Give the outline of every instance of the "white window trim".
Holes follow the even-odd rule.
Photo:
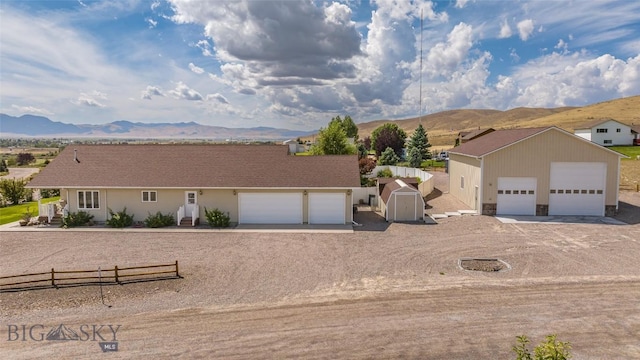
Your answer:
[[[77,193],[77,208],[80,210],[99,210],[100,208],[100,201],[101,203],[100,195],[100,191],[98,190],[78,190]],[[98,206],[88,207],[86,207],[87,203],[86,199],[86,195],[89,194],[91,195],[91,202],[93,206],[94,204],[93,197],[94,193],[98,193]],[[80,203],[79,194],[83,192],[84,200],[84,206],[80,208]]]
[[[141,202],[145,203],[150,202],[157,202],[157,196],[158,198],[157,191],[155,190],[145,190],[141,191]],[[155,193],[155,200],[151,200],[151,193]],[[144,196],[146,192],[148,200],[144,200]]]

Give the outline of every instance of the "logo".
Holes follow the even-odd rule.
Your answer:
[[[107,325],[85,324],[75,327],[62,324],[52,327],[46,332],[47,327],[41,324],[25,325],[9,324],[7,327],[7,341],[11,342],[16,341],[34,341],[38,342],[45,341],[65,342],[69,341],[86,342],[98,342],[100,349],[104,352],[113,352],[118,351],[118,345],[117,334],[121,326],[109,324]]]

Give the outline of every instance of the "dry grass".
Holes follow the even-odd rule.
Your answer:
[[[632,160],[622,160],[621,163],[620,190],[625,190],[636,191],[638,186],[640,183],[640,160]]]
[[[572,132],[574,128],[601,118],[612,118],[628,124],[635,123],[640,123],[640,96],[634,96],[599,103],[582,107],[536,108],[517,108],[505,111],[476,109],[454,110],[422,116],[422,123],[428,133],[430,143],[437,149],[445,149],[453,147],[458,132],[472,130],[479,127],[499,129],[517,127],[531,127],[556,126]],[[419,117],[401,120],[380,120],[358,124],[360,139],[370,135],[374,129],[387,122],[394,122],[410,135],[420,123]],[[311,136],[304,140],[312,140]]]

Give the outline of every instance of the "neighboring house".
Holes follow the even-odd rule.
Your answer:
[[[283,145],[287,145],[290,153],[293,154],[304,152],[307,150],[304,144],[300,144],[297,140],[290,139],[292,140],[287,140],[283,142]]]
[[[574,134],[592,142],[603,146],[626,145],[634,145],[634,139],[638,139],[638,129],[612,119],[600,119],[575,129],[574,130]]]
[[[623,155],[593,143],[555,127],[498,130],[449,150],[450,193],[471,207],[485,215],[579,215],[612,216],[617,210],[620,167],[620,159]]]
[[[424,216],[425,202],[417,188],[409,185],[401,179],[392,179],[389,182],[385,181],[380,195],[381,204],[380,205],[381,211],[387,221],[420,221],[424,220]],[[417,185],[417,181],[414,183]]]
[[[458,137],[456,140],[456,146],[467,142],[474,139],[492,132],[495,131],[493,128],[484,129],[478,128],[477,130],[460,132],[458,133]]]
[[[636,125],[632,124],[631,129],[631,131],[634,136],[633,141],[633,145],[640,146],[640,125]]]
[[[93,215],[95,221],[106,221],[109,216],[108,208],[118,212],[126,207],[128,213],[133,214],[137,222],[158,211],[192,219],[192,224],[205,222],[204,207],[228,212],[233,223],[250,224],[350,224],[352,220],[352,189],[360,186],[357,155],[300,157],[289,155],[287,146],[275,145],[147,145],[69,145],[28,184],[28,188],[52,188],[61,190],[61,199],[66,200],[70,212],[85,211]]]

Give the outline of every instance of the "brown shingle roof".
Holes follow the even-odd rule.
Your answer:
[[[542,128],[526,128],[499,130],[494,131],[449,150],[449,153],[478,157],[489,153],[541,132],[551,128],[549,127],[544,127]]]
[[[27,185],[33,188],[63,188],[67,187],[98,188],[120,187],[145,188],[286,188],[290,187],[309,188],[330,187],[339,188],[360,186],[357,155],[331,156],[298,156],[288,155],[288,147],[281,145],[237,145],[145,144],[141,145],[69,145]],[[74,150],[77,150],[78,163],[74,159]]]
[[[609,118],[602,118],[586,123],[579,127],[577,127],[573,130],[577,130],[590,129],[608,121],[612,121],[625,125],[627,125],[617,120]]]

